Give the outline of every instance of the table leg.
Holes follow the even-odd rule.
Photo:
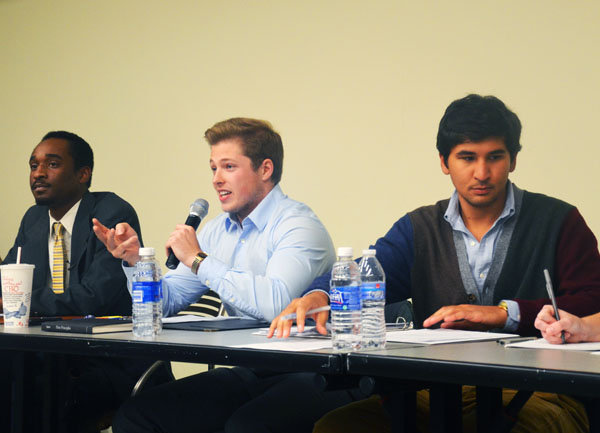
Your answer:
[[[11,393],[11,433],[23,433],[24,408],[24,382],[25,378],[24,373],[25,354],[22,352],[14,352],[12,356]]]
[[[436,385],[430,389],[430,432],[437,433],[462,432],[462,385]]]
[[[391,433],[408,433],[416,431],[416,391],[407,391],[405,392],[395,392],[389,393],[384,401],[384,407],[390,416],[391,422]]]
[[[39,385],[41,394],[40,407],[41,405],[42,433],[66,433],[68,429],[68,421],[66,413],[69,403],[67,400],[70,392],[70,386],[68,378],[68,369],[65,355],[46,353],[41,354],[42,368],[42,373],[39,379]]]
[[[502,389],[480,386],[476,387],[476,415],[477,431],[492,431],[499,419],[501,419],[503,406],[502,401]]]
[[[600,399],[583,399],[584,402],[589,422],[589,429],[590,433],[600,433]]]
[[[69,377],[69,369],[66,355],[54,355],[52,364],[53,372],[53,390],[52,395],[55,402],[54,406],[55,420],[54,424],[56,433],[67,433],[69,427],[68,424],[69,420],[68,415],[70,407],[72,395],[72,384]]]

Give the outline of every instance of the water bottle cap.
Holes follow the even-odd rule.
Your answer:
[[[362,252],[363,256],[375,256],[376,254],[376,250],[374,249],[363,249]]]
[[[338,257],[353,257],[353,248],[351,247],[339,247],[337,253]]]
[[[154,256],[155,254],[155,249],[152,247],[142,247],[144,248],[139,248],[139,250],[138,254],[141,256]]]

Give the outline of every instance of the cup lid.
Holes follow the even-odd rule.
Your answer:
[[[20,264],[4,264],[0,265],[0,268],[5,269],[16,269],[31,268],[35,268],[35,265],[33,264],[28,264],[22,263]]]

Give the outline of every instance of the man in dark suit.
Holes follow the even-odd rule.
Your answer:
[[[140,234],[139,220],[132,206],[112,192],[89,192],[93,168],[93,153],[88,143],[73,133],[61,131],[47,133],[33,151],[30,158],[30,186],[36,202],[24,215],[14,244],[3,263],[15,263],[18,246],[22,248],[21,262],[35,265],[32,292],[31,315],[36,316],[93,315],[131,315],[131,300],[119,260],[112,257],[92,231],[92,217],[98,218],[111,227],[125,220]],[[69,378],[67,384],[74,392],[69,396],[70,408],[65,414],[71,431],[84,432],[99,431],[99,419],[117,408],[120,403],[131,391],[136,380],[147,367],[147,362],[127,360],[79,357],[69,357],[67,361]],[[39,371],[39,355],[28,360],[33,371]],[[0,394],[7,398],[11,394],[0,388]],[[27,417],[29,423],[33,417]]]
[[[48,316],[65,315],[127,315],[131,313],[131,299],[127,289],[120,262],[111,255],[97,238],[92,230],[92,217],[99,218],[112,226],[124,220],[140,231],[139,221],[132,206],[112,192],[89,192],[93,167],[93,153],[88,144],[75,134],[60,131],[48,133],[34,150],[30,159],[30,186],[36,202],[24,215],[14,244],[3,263],[15,263],[18,246],[22,247],[21,262],[35,265],[32,293],[32,314]],[[54,222],[63,222],[66,247],[65,277],[63,290],[52,290],[51,259],[53,240],[52,226]]]

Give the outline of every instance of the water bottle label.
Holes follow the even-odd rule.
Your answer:
[[[343,311],[360,310],[360,286],[341,286],[339,287],[332,287],[330,291],[330,302],[331,310],[338,311]]]
[[[385,300],[386,283],[382,282],[369,282],[361,284],[361,300],[371,300],[380,301]]]
[[[132,298],[134,303],[142,303],[157,302],[162,299],[162,288],[161,281],[155,282],[149,281],[151,282],[133,282],[132,287]]]

